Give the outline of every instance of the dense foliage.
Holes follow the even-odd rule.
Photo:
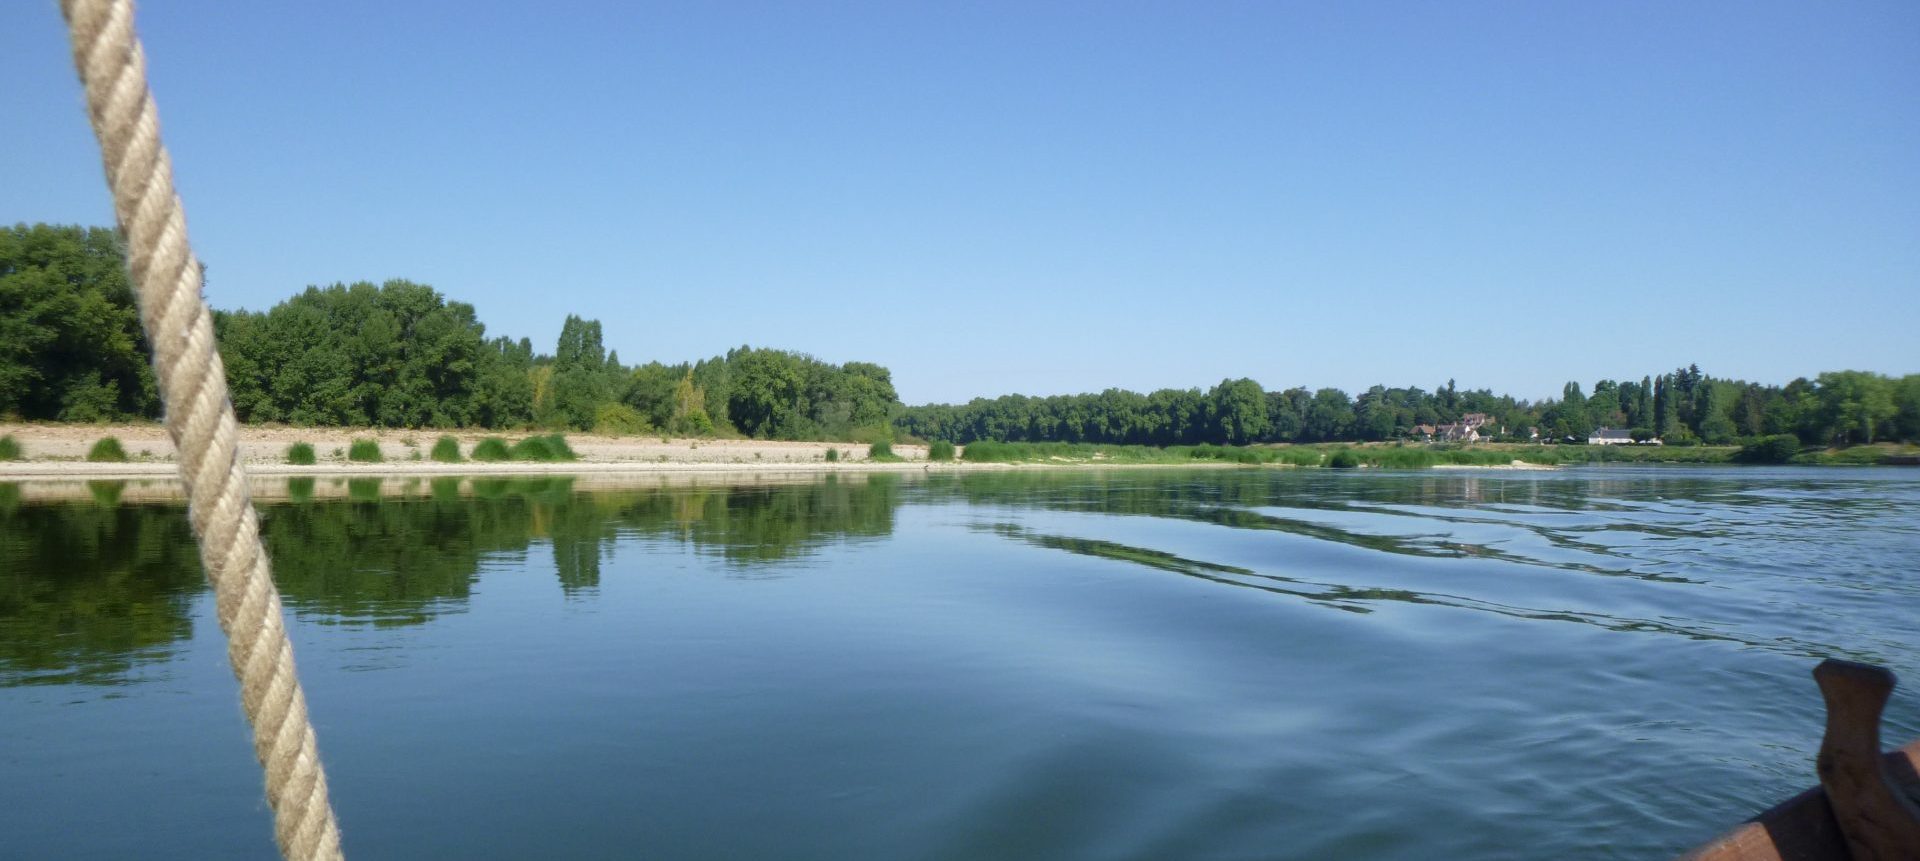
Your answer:
[[[799,353],[744,347],[695,363],[626,366],[604,346],[601,323],[568,315],[551,354],[537,353],[530,339],[488,338],[471,305],[449,300],[428,285],[396,280],[312,287],[265,311],[215,311],[215,322],[236,411],[241,421],[343,426],[539,428],[698,436],[739,433],[761,438],[891,439],[891,419],[900,406],[887,369],[870,363],[831,364]],[[23,225],[0,232],[0,418],[87,421],[157,416],[159,407],[118,236],[107,229]]]
[[[20,225],[0,230],[0,414],[39,420],[94,421],[156,414],[156,391],[131,287],[123,264],[124,250],[116,233],[109,229]]]
[[[1395,440],[1420,437],[1417,427],[1450,424],[1477,412],[1489,420],[1477,433],[1506,440],[1584,440],[1596,427],[1631,429],[1636,439],[1659,438],[1670,444],[1725,444],[1766,435],[1790,434],[1807,445],[1852,445],[1887,440],[1920,440],[1920,374],[1897,378],[1861,371],[1831,372],[1777,386],[1711,378],[1693,366],[1636,382],[1600,380],[1588,396],[1578,383],[1568,382],[1560,399],[1530,403],[1484,390],[1460,391],[1452,381],[1436,391],[1375,386],[1353,399],[1339,389],[1267,391],[1251,379],[1227,380],[1207,391],[1163,389],[1146,395],[1117,389],[1091,394],[1037,398],[1013,395],[955,405],[939,404],[906,408],[896,422],[907,435],[966,444],[978,441],[1093,443],[1154,446]]]

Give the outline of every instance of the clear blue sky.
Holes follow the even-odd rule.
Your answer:
[[[265,308],[308,284],[410,277],[474,305],[488,328],[551,348],[566,312],[599,318],[623,361],[696,359],[747,342],[888,365],[908,403],[999,394],[1200,386],[1248,375],[1271,387],[1459,384],[1543,398],[1571,379],[1639,376],[1695,361],[1711,374],[1776,382],[1835,368],[1920,372],[1920,5],[1912,2],[1114,3],[228,3],[150,0],[138,15],[164,127],[215,307]],[[54,1],[13,0],[0,14],[0,222],[110,223],[111,215]]]

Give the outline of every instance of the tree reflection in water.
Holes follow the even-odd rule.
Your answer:
[[[572,478],[433,480],[425,488],[407,484],[408,495],[385,495],[379,478],[344,481],[344,496],[317,499],[314,478],[288,478],[283,500],[262,504],[262,531],[286,606],[304,619],[332,624],[413,625],[464,609],[483,562],[491,558],[523,559],[546,543],[562,591],[587,595],[599,586],[602,567],[623,535],[682,542],[740,569],[795,558],[826,544],[888,535],[901,495],[897,476],[874,476],[866,480],[577,492]],[[22,502],[19,485],[0,483],[0,685],[48,683],[116,683],[141,664],[167,659],[192,632],[191,604],[206,586],[182,505],[123,503],[121,483],[87,485],[80,501]]]

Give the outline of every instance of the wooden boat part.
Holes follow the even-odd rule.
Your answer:
[[[1882,668],[1829,658],[1813,671],[1827,704],[1827,726],[1817,765],[1822,785],[1797,795],[1683,857],[1686,861],[1920,861],[1920,739],[1888,754],[1880,753],[1880,717],[1895,683],[1894,674]]]
[[[1855,861],[1920,861],[1920,809],[1895,776],[1881,765],[1880,726],[1882,711],[1896,683],[1894,675],[1882,667],[1829,659],[1813,671],[1827,703],[1827,728],[1817,763],[1821,782]]]

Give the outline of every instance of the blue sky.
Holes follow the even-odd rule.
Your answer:
[[[1248,375],[1270,387],[1462,384],[1531,397],[1556,396],[1565,380],[1639,376],[1695,361],[1711,374],[1778,382],[1828,369],[1920,372],[1920,3],[716,3],[150,2],[138,11],[162,122],[215,307],[265,308],[309,284],[408,277],[475,305],[487,328],[550,348],[567,312],[598,318],[624,361],[693,359],[748,342],[888,365],[908,403],[988,395],[1201,386]],[[104,223],[112,219],[54,1],[0,3],[0,222]]]

